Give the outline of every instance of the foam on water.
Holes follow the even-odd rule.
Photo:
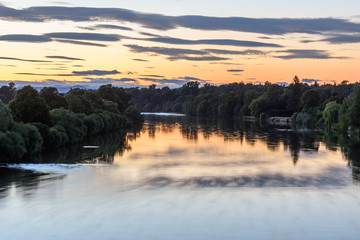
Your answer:
[[[165,116],[187,116],[184,114],[174,113],[158,112],[154,113],[156,112],[143,112],[140,114],[145,115],[150,115]]]
[[[15,168],[19,169],[30,170],[43,173],[62,173],[64,174],[72,172],[77,171],[86,166],[81,165],[69,164],[25,164],[21,163],[23,164],[9,164],[5,167],[11,168]]]

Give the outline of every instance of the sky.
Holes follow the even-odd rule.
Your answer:
[[[317,81],[321,84],[360,81],[360,0],[328,1],[312,1],[254,0],[250,1],[230,0],[215,1],[191,0],[102,0],[52,1],[42,0],[32,1],[26,0],[0,1],[0,86],[12,81],[18,86],[30,84],[37,86],[69,86],[80,85],[88,87],[96,87],[107,84],[123,87],[146,87],[152,84],[160,86],[178,87],[190,81],[198,81],[202,84],[221,84],[240,82],[259,84],[268,81],[274,83],[290,83],[295,75],[307,83]]]

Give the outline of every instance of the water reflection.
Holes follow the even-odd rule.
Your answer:
[[[35,192],[41,182],[57,180],[58,179],[63,179],[64,175],[61,176],[57,175],[52,175],[48,173],[43,173],[30,170],[21,169],[15,168],[9,168],[4,165],[0,167],[0,198],[8,197],[9,191],[12,187],[17,189],[20,194],[24,197],[31,197]]]
[[[160,149],[158,145],[148,148],[144,151],[140,151],[136,148],[144,148],[143,142],[134,148],[135,154],[131,154],[131,160],[148,159],[149,169],[157,168],[166,171],[170,169],[182,169],[185,165],[198,166],[210,165],[214,168],[220,166],[236,166],[243,165],[245,161],[240,155],[252,148],[247,157],[256,159],[251,162],[252,168],[269,168],[272,173],[258,172],[254,174],[247,174],[240,172],[241,176],[226,176],[222,178],[218,176],[198,176],[191,178],[179,180],[171,176],[157,176],[147,179],[150,185],[159,181],[162,186],[171,185],[184,186],[191,183],[200,186],[251,186],[255,187],[266,186],[312,186],[320,187],[329,185],[338,186],[346,185],[346,177],[347,171],[339,160],[338,154],[342,153],[352,171],[352,179],[359,184],[360,174],[359,165],[360,149],[343,136],[329,136],[317,131],[294,131],[289,127],[284,126],[280,129],[275,126],[261,126],[253,122],[245,122],[223,121],[208,119],[197,119],[186,117],[153,116],[149,115],[139,137],[143,138],[144,134],[148,135],[150,141],[158,141],[159,145],[167,146],[166,149]],[[272,162],[273,167],[265,167],[269,162],[259,161],[262,156],[255,156],[257,150],[266,155],[273,155],[282,160],[282,163]],[[174,137],[175,144],[166,143],[159,140],[171,136],[175,136],[179,133],[186,143]],[[283,173],[285,162],[290,159],[296,170],[292,170],[287,166],[290,172]],[[231,148],[231,146],[239,149],[219,153],[219,148]],[[200,154],[207,160],[198,160],[196,154]],[[210,142],[219,141],[214,145],[206,146],[206,142]],[[217,157],[217,161],[205,161]],[[320,171],[322,172],[311,176],[313,172]],[[195,159],[194,162],[187,162],[189,159]],[[173,160],[178,158],[183,158],[177,162]],[[305,161],[298,166],[300,161]],[[298,173],[291,176],[292,172]],[[231,162],[226,158],[232,158]],[[196,148],[195,152],[192,147]]]

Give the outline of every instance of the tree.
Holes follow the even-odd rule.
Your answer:
[[[55,87],[45,87],[40,90],[40,96],[44,99],[46,103],[49,107],[50,109],[61,108],[61,107],[66,108],[67,106],[66,100],[65,100],[64,96],[60,95],[58,91]]]
[[[111,101],[117,104],[119,112],[124,113],[128,106],[131,98],[131,96],[125,92],[122,88],[114,87],[110,84],[101,86],[100,87],[97,91],[97,94],[102,98],[106,100]]]
[[[43,98],[41,98],[39,93],[32,86],[28,85],[17,91],[14,99],[9,103],[9,107],[13,116],[15,121],[27,123],[40,122],[45,124],[49,124],[49,108],[45,102]]]
[[[12,82],[8,84],[10,86],[2,86],[0,89],[0,99],[3,103],[7,104],[14,98],[16,91],[15,84]]]
[[[319,92],[316,90],[311,89],[304,92],[300,100],[300,106],[302,107],[302,111],[306,112],[314,108],[319,106],[321,102],[321,98]]]
[[[8,107],[0,100],[0,131],[4,131],[5,132],[13,125],[14,121],[10,111]]]
[[[322,113],[324,119],[324,123],[327,130],[331,130],[332,126],[337,123],[338,123],[338,114],[341,107],[340,104],[339,104],[334,101],[327,103],[325,108],[323,112]]]

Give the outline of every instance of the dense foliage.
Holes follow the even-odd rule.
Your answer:
[[[19,160],[26,156],[40,152],[40,151],[68,144],[79,143],[89,136],[118,129],[124,129],[143,122],[143,118],[138,110],[133,106],[129,104],[131,96],[122,89],[109,85],[102,86],[97,90],[71,89],[67,94],[60,94],[56,88],[43,88],[39,92],[30,86],[26,86],[16,91],[15,85],[11,83],[8,88],[7,86],[0,87],[0,161],[3,162]]]
[[[157,88],[153,85],[143,89],[134,88],[126,89],[127,92],[133,96],[132,103],[139,109],[144,112],[174,112],[203,117],[231,118],[235,120],[250,116],[263,119],[267,119],[272,116],[283,117],[290,117],[295,126],[299,127],[324,129],[328,131],[339,131],[346,132],[350,130],[352,136],[360,139],[360,87],[357,83],[353,84],[348,84],[347,80],[339,84],[330,84],[320,85],[315,82],[312,86],[305,83],[301,83],[296,75],[289,86],[281,86],[277,84],[266,83],[263,85],[259,85],[240,83],[234,83],[217,86],[206,84],[201,87],[198,82],[190,82],[179,88],[175,89],[171,89],[167,87]]]

